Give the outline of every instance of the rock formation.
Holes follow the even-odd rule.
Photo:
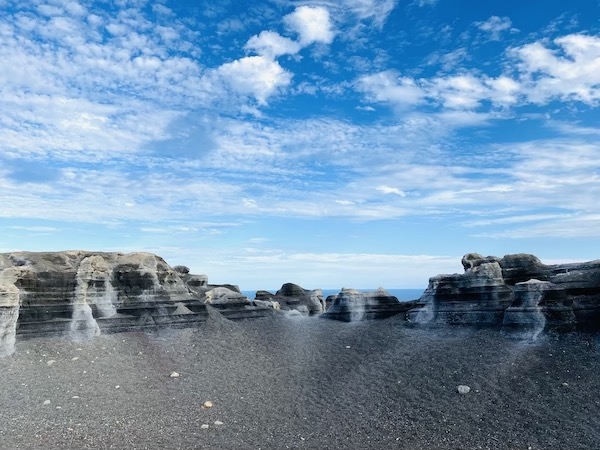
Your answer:
[[[583,263],[552,265],[545,265],[537,257],[527,254],[507,255],[501,258],[470,253],[463,257],[462,262],[465,270],[464,274],[440,275],[430,278],[428,287],[420,300],[424,305],[408,312],[407,317],[410,323],[421,323],[464,324],[482,326],[502,326],[505,331],[534,336],[545,328],[571,329],[576,328],[600,328],[600,260]]]
[[[281,311],[297,311],[304,315],[317,315],[323,313],[325,309],[325,304],[321,289],[312,290],[307,290],[293,283],[285,283],[275,294],[262,290],[256,292],[254,304],[275,309]]]
[[[403,313],[416,306],[414,302],[401,302],[394,296],[389,295],[382,287],[373,292],[361,292],[357,290],[343,288],[338,295],[328,297],[328,301],[331,301],[331,305],[321,317],[331,319],[349,322],[373,319],[382,319]]]
[[[253,307],[243,295],[228,288],[208,285],[206,276],[189,274],[189,269],[181,266],[174,270],[160,257],[147,253],[109,253],[78,251],[44,253],[20,252],[0,255],[0,357],[13,353],[16,336],[69,335],[75,339],[88,339],[102,332],[112,332],[139,329],[152,329],[165,326],[177,327],[194,326],[207,319],[207,305],[224,310],[227,318],[246,318],[264,315],[266,309]]]

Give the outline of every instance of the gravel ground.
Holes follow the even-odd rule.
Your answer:
[[[600,337],[586,334],[544,335],[529,344],[504,338],[497,330],[435,329],[408,328],[398,319],[347,324],[314,318],[286,319],[266,318],[233,323],[215,316],[198,329],[174,330],[149,334],[137,332],[100,336],[86,343],[65,339],[33,339],[17,342],[17,353],[0,360],[0,448],[5,449],[371,449],[600,449]],[[459,394],[458,385],[470,386],[470,393]],[[202,405],[207,401],[213,402],[210,409]]]

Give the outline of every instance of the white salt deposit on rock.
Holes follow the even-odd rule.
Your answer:
[[[469,386],[465,385],[459,385],[457,388],[458,392],[461,394],[468,394],[471,390],[471,388]]]

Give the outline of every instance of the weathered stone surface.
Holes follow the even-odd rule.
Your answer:
[[[312,290],[307,290],[293,283],[285,283],[275,294],[262,290],[256,292],[254,303],[257,305],[268,306],[276,310],[285,311],[295,310],[299,312],[303,315],[317,315],[322,313],[325,309],[325,303],[321,289]],[[264,302],[269,302],[270,304]]]
[[[519,330],[523,333],[535,334],[547,327],[567,329],[589,327],[600,328],[600,261],[557,265],[545,265],[536,256],[525,254],[506,255],[502,258],[471,253],[463,257],[462,262],[465,270],[464,274],[441,275],[430,278],[428,287],[420,300],[425,306],[408,311],[407,317],[410,322],[421,324],[427,323],[462,324],[485,326],[503,326],[506,331]]]
[[[229,318],[247,318],[260,316],[263,309],[252,307],[244,296],[227,288],[208,286],[206,276],[194,275],[183,269],[174,270],[160,257],[147,253],[112,253],[76,251],[42,253],[20,252],[0,255],[0,357],[13,353],[16,336],[68,335],[75,339],[89,339],[102,332],[128,331],[134,329],[153,329],[167,326],[172,327],[194,326],[205,321],[208,314],[206,303],[226,309]]]
[[[548,326],[554,328],[573,329],[576,322],[572,307],[572,302],[568,300],[565,292],[556,285],[550,282],[532,279],[528,281],[516,283],[513,292],[514,300],[510,307],[506,309],[503,321],[503,331],[512,333],[519,337],[534,338]]]
[[[321,317],[329,319],[338,320],[349,322],[373,319],[381,319],[405,312],[416,305],[410,302],[401,302],[394,296],[389,295],[382,287],[373,292],[363,292],[353,289],[343,288],[340,293],[332,298],[332,304]]]

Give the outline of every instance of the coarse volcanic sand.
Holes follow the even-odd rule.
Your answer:
[[[0,448],[5,449],[337,449],[600,449],[600,340],[597,334],[545,334],[530,343],[507,339],[497,330],[471,330],[463,328],[429,329],[408,328],[400,319],[345,324],[317,318],[280,319],[267,318],[238,322],[213,317],[199,328],[151,333],[134,332],[100,336],[88,342],[74,342],[68,339],[34,339],[18,341],[16,353],[0,360]],[[457,385],[471,386],[469,394],[458,394]],[[204,401],[213,401],[212,408],[202,408]]]

